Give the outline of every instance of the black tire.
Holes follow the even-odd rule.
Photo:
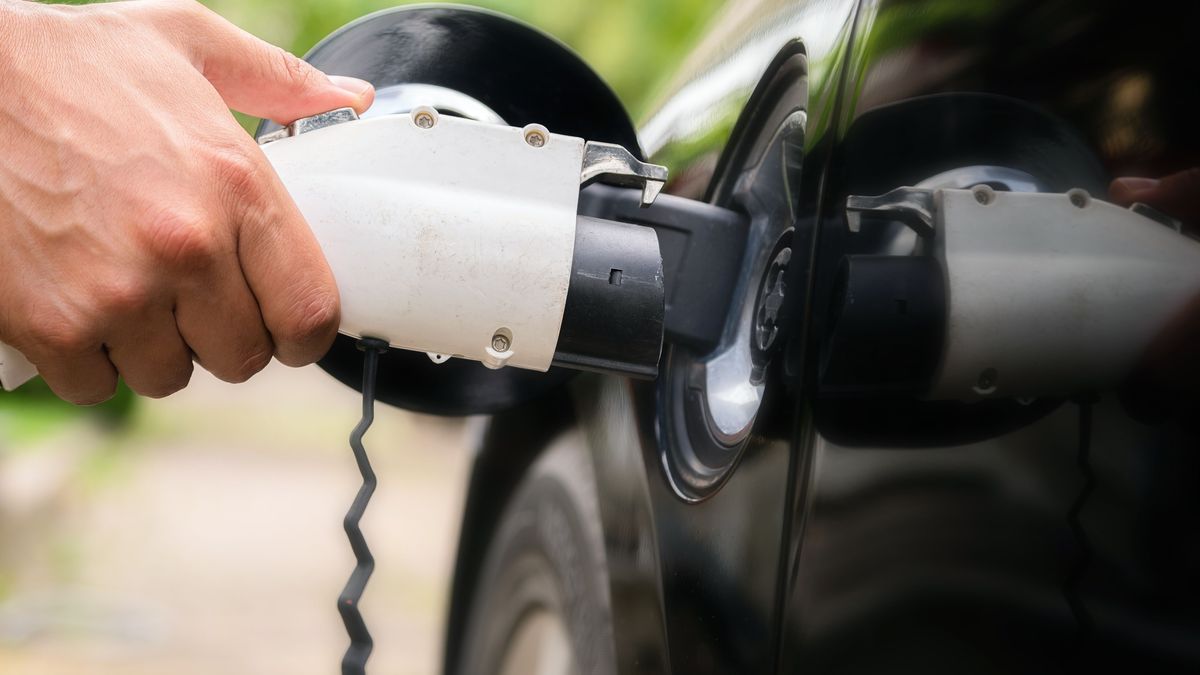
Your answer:
[[[560,654],[552,671],[564,675],[614,675],[616,671],[607,570],[591,463],[578,437],[568,437],[550,447],[530,468],[508,505],[490,542],[471,605],[462,647],[459,675],[505,675],[526,670],[512,664],[529,655],[529,640],[552,640],[563,648],[548,650]]]

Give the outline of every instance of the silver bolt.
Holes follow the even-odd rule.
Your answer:
[[[543,147],[546,142],[545,136],[540,131],[532,130],[525,135],[525,141],[531,146],[537,148]]]
[[[510,339],[506,336],[500,333],[496,333],[493,337],[491,342],[492,348],[495,352],[502,353],[506,352],[510,349],[511,343]]]
[[[414,123],[420,128],[425,129],[429,129],[433,127],[435,123],[435,118],[430,112],[422,111],[416,114],[414,118]]]
[[[976,201],[981,205],[988,205],[993,201],[995,194],[991,187],[985,185],[979,185],[972,189]]]

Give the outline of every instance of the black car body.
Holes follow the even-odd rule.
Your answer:
[[[714,275],[731,273],[731,289],[701,305],[721,330],[717,346],[668,341],[656,382],[589,374],[562,379],[491,417],[472,472],[455,572],[446,646],[447,673],[500,672],[501,655],[518,640],[519,624],[542,609],[556,614],[572,648],[569,673],[1027,672],[1128,669],[1138,672],[1200,671],[1200,490],[1200,444],[1186,394],[1131,386],[1047,400],[940,404],[901,394],[848,395],[822,387],[820,368],[837,265],[846,254],[893,246],[895,233],[855,238],[846,231],[846,197],[875,194],[978,166],[1018,170],[1048,193],[1081,188],[1103,199],[1114,176],[1164,176],[1200,165],[1197,125],[1200,73],[1194,51],[1195,4],[1074,0],[768,0],[735,4],[719,17],[639,136],[647,156],[672,170],[668,193],[717,205],[744,217],[744,243],[694,258]],[[749,384],[724,377],[714,360],[754,318],[761,279],[785,236],[792,250],[776,348]],[[908,358],[906,351],[881,340],[878,362]]]

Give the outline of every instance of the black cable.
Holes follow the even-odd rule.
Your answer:
[[[362,418],[351,434],[350,443],[363,482],[344,520],[344,527],[356,559],[356,566],[338,599],[338,609],[351,641],[342,661],[342,675],[365,675],[366,663],[373,649],[373,640],[366,626],[359,607],[361,597],[374,568],[374,560],[359,526],[363,514],[377,485],[376,475],[372,469],[362,440],[373,422],[376,381],[379,355],[386,351],[388,345],[385,341],[363,337],[356,346],[364,352],[363,371],[363,399]]]

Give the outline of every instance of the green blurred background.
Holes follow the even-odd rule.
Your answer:
[[[198,370],[189,389],[162,401],[140,400],[124,389],[106,405],[84,410],[61,403],[37,379],[15,393],[0,393],[0,672],[27,675],[325,674],[335,669],[346,640],[332,603],[353,564],[340,520],[359,482],[345,438],[358,417],[358,396],[314,367],[294,370],[274,364],[246,385],[227,385]],[[363,606],[379,646],[372,662],[379,673],[433,673],[438,666],[443,615],[470,455],[481,422],[426,418],[383,407],[368,439],[381,483],[365,525],[379,564]],[[577,50],[614,87],[635,120],[641,120],[722,5],[724,0],[480,0],[472,4],[509,14],[543,29]],[[205,3],[244,29],[301,55],[329,32],[370,12],[405,3],[385,0],[209,0]]]
[[[635,119],[640,120],[655,93],[664,85],[723,0],[484,0],[464,3],[495,10],[519,18],[559,38],[583,56],[617,92]],[[332,30],[366,13],[402,4],[419,4],[384,0],[207,0],[207,5],[254,34],[301,55]]]

